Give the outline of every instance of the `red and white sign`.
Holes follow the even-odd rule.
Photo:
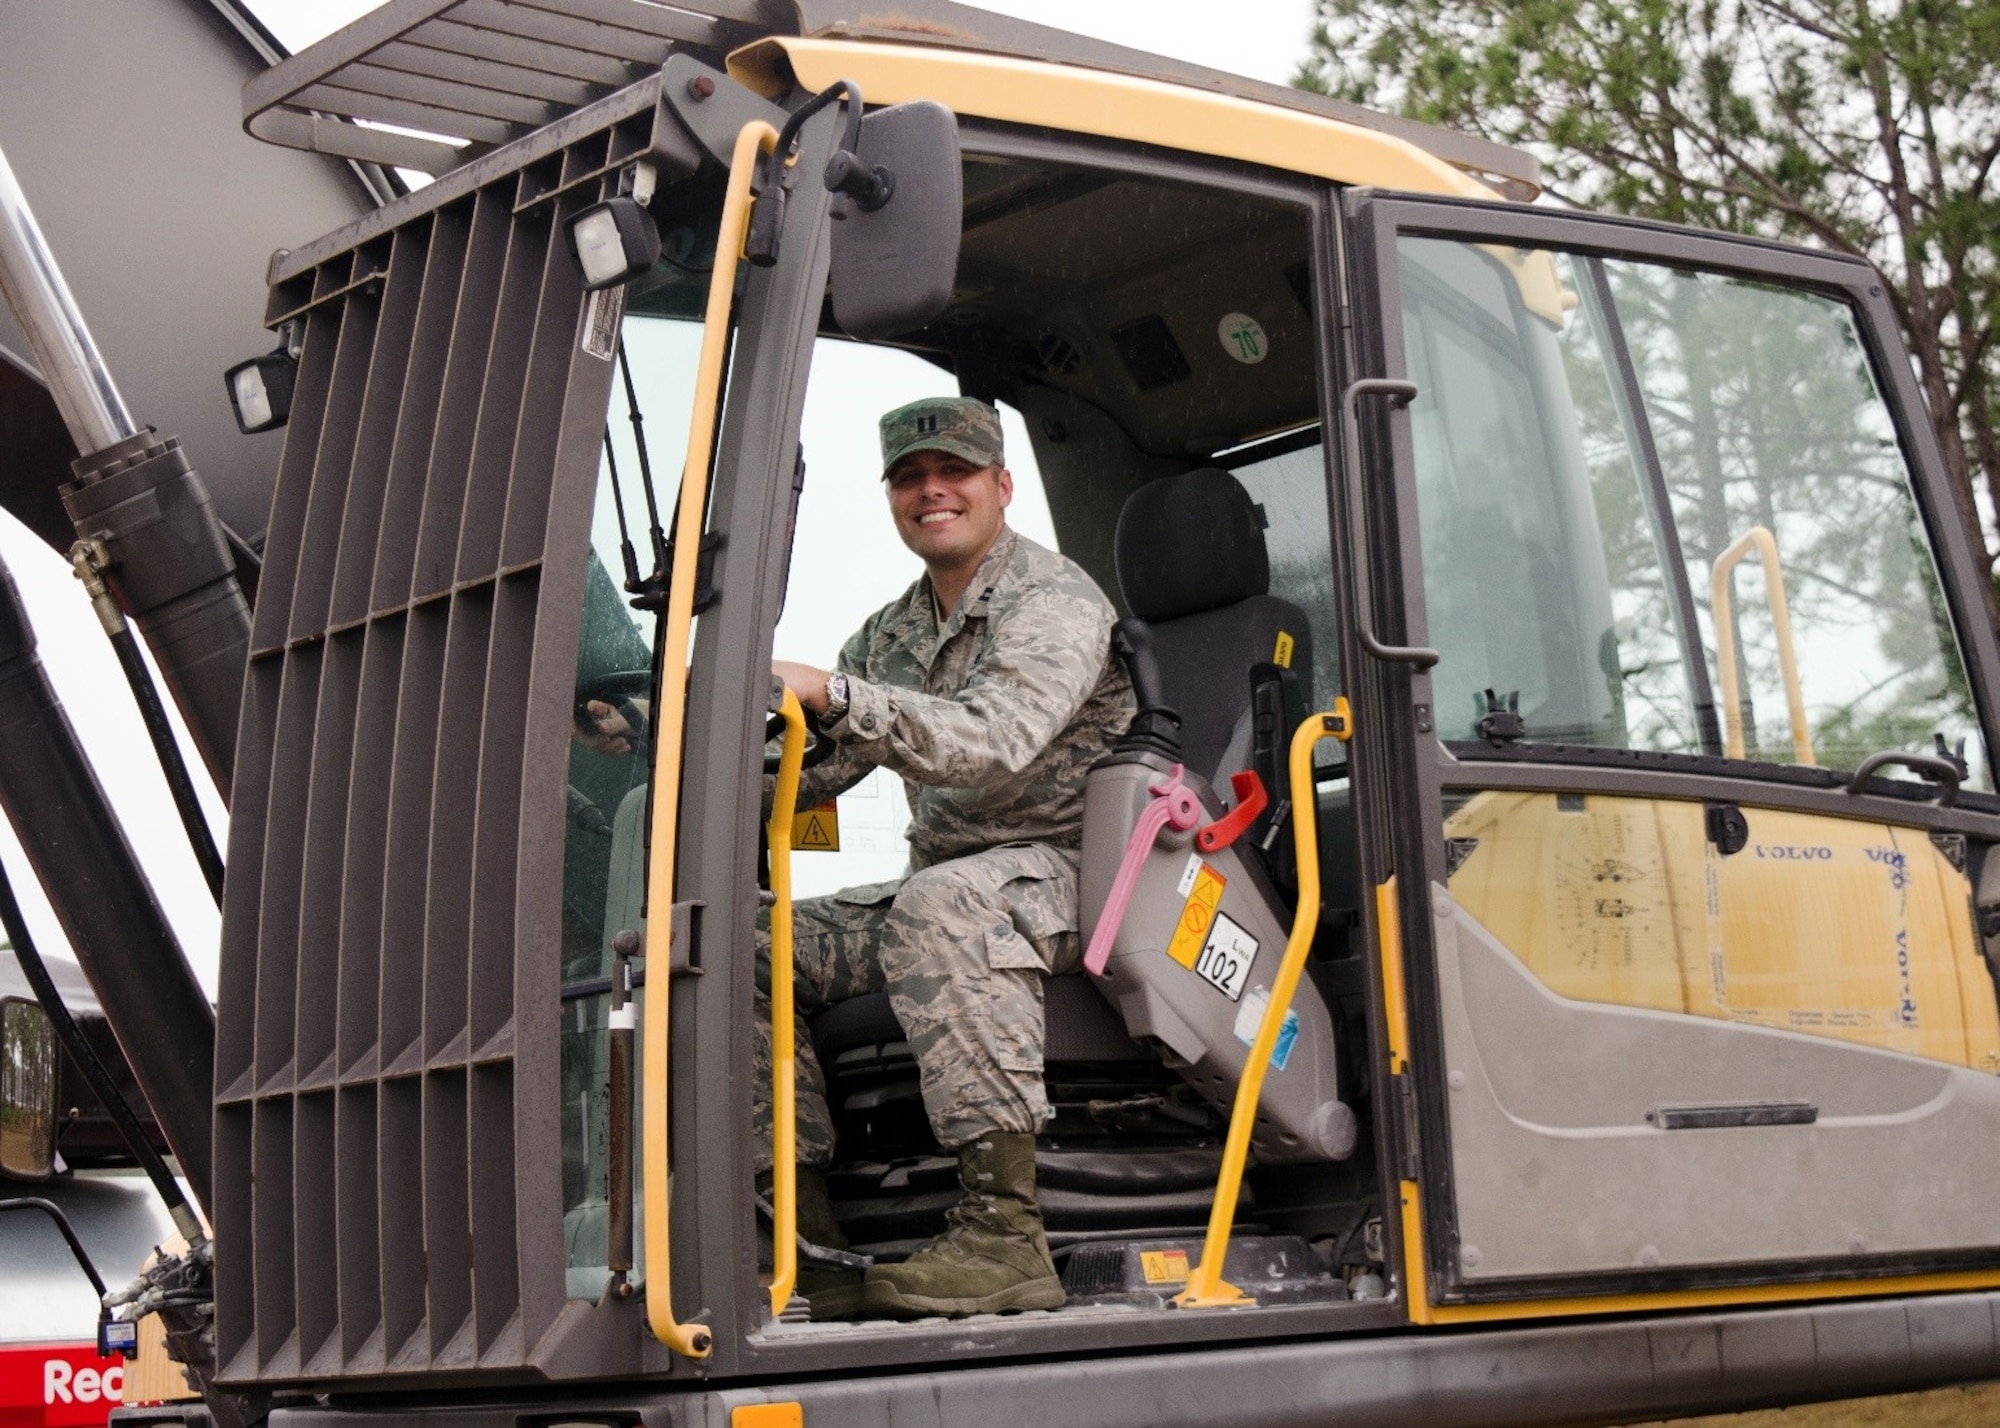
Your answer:
[[[97,1428],[121,1402],[126,1365],[121,1358],[102,1359],[90,1343],[48,1343],[0,1347],[0,1428]]]

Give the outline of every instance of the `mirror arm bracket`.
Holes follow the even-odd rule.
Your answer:
[[[725,167],[730,163],[737,135],[747,123],[763,120],[776,130],[787,122],[787,111],[723,72],[681,52],[668,57],[663,69],[659,104],[673,116],[712,160]]]
[[[105,1282],[62,1208],[45,1198],[34,1196],[0,1199],[0,1212],[27,1211],[44,1214],[52,1221],[79,1267],[88,1279],[101,1302],[109,1292]]]

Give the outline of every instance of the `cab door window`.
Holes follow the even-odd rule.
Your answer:
[[[1411,416],[1430,638],[1445,655],[1434,674],[1440,734],[1468,739],[1487,710],[1487,691],[1514,703],[1533,739],[1624,747],[1632,737],[1628,706],[1646,707],[1658,690],[1627,693],[1612,654],[1648,634],[1644,617],[1660,584],[1657,562],[1643,542],[1630,552],[1614,536],[1637,487],[1608,403],[1591,406],[1566,397],[1572,386],[1593,392],[1602,361],[1594,334],[1563,302],[1557,269],[1546,254],[1532,264],[1547,302],[1531,311],[1519,271],[1476,244],[1407,239],[1403,247],[1404,319],[1410,374],[1420,389]],[[1660,657],[1672,664],[1668,646],[1646,660],[1646,677]],[[1678,706],[1660,721],[1679,721]]]
[[[1754,781],[1727,810],[1677,797],[1632,797],[1580,772],[1566,794],[1478,779],[1516,746],[1591,746],[1727,757],[1735,766],[1818,764],[1849,773],[1877,751],[1965,754],[1969,783],[1986,779],[1985,747],[1903,456],[1848,307],[1814,292],[1640,262],[1424,237],[1399,243],[1406,362],[1419,390],[1410,416],[1428,639],[1443,655],[1433,674],[1441,736],[1471,762],[1442,806],[1451,892],[1461,906],[1558,996],[1819,1035],[1983,1069],[2000,1068],[2000,1014],[1971,923],[1966,842],[1852,815],[1834,781],[1822,811],[1760,807]]]
[[[1961,741],[1983,785],[1989,777],[1970,694],[1893,425],[1846,305],[1829,297],[1711,274],[1612,260],[1603,265],[1631,355],[1703,629],[1703,642],[1731,756],[1851,769],[1879,750],[1931,751],[1939,735],[1954,752]],[[1789,712],[1795,699],[1804,713],[1802,729]]]
[[[610,1176],[609,1026],[614,937],[645,926],[648,791],[653,767],[652,712],[659,619],[634,603],[638,585],[652,574],[665,532],[653,528],[654,513],[672,520],[673,478],[690,426],[702,330],[699,318],[713,246],[713,211],[692,202],[665,230],[661,264],[633,282],[620,326],[614,383],[592,512],[567,757],[561,931],[562,999],[560,1045],[565,1260],[569,1292],[580,1298],[600,1294],[608,1272]]]
[[[1711,273],[1426,237],[1399,243],[1408,365],[1421,393],[1410,409],[1429,637],[1445,656],[1434,673],[1440,731],[1447,740],[1472,738],[1492,699],[1515,706],[1524,740],[1694,753],[1852,769],[1875,751],[1964,751],[1970,781],[1987,786],[1986,751],[1902,453],[1848,308],[1832,298]]]

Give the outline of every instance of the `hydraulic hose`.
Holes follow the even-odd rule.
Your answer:
[[[101,548],[100,574],[146,639],[206,768],[225,802],[230,798],[239,713],[250,642],[250,613],[226,536],[205,487],[176,438],[145,430],[76,461],[77,480],[64,485],[62,496],[81,541]]]
[[[101,573],[108,557],[96,541],[79,541],[71,550],[71,561],[118,659],[163,772],[192,851],[217,906],[221,906],[224,875],[223,861],[200,805],[195,786],[157,690],[124,614],[112,597]]]

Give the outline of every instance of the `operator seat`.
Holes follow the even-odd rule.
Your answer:
[[[1229,775],[1246,767],[1250,671],[1258,663],[1276,663],[1297,673],[1303,708],[1311,708],[1312,635],[1306,613],[1297,606],[1270,594],[1264,511],[1230,472],[1212,466],[1149,482],[1128,497],[1114,533],[1114,562],[1127,609],[1150,629],[1161,677],[1163,702],[1179,714],[1183,762],[1221,787]],[[1283,790],[1269,788],[1274,801]]]
[[[1272,682],[1305,684],[1311,664],[1310,630],[1303,610],[1270,594],[1263,514],[1234,476],[1219,468],[1201,468],[1146,484],[1129,497],[1115,532],[1114,554],[1121,591],[1134,617],[1119,626],[1142,706],[1127,736],[1091,769],[1086,789],[1079,910],[1087,948],[1097,941],[1106,959],[1091,982],[1117,1010],[1133,1038],[1157,1045],[1164,1061],[1217,1110],[1227,1116],[1271,995],[1294,913],[1247,832],[1220,847],[1197,848],[1196,830],[1226,812],[1213,781],[1249,768],[1255,716],[1266,724],[1261,747],[1281,749],[1290,731],[1264,697]],[[1324,1001],[1310,979],[1298,981],[1265,1076],[1251,1141],[1263,1163],[1344,1160],[1357,1144],[1356,1116],[1343,1100],[1335,1029]],[[1146,815],[1177,780],[1194,793],[1202,814],[1193,828],[1152,825]],[[1274,805],[1288,795],[1281,758],[1259,774]]]

